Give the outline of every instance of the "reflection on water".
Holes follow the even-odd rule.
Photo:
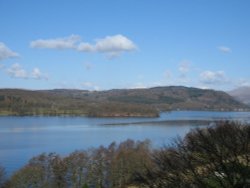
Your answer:
[[[150,139],[152,142],[153,147],[159,147],[165,144],[169,144],[178,135],[183,136],[194,126],[190,125],[181,125],[183,126],[173,125],[147,124],[147,126],[141,124],[133,125],[128,123],[141,122],[149,122],[169,120],[226,120],[237,120],[250,122],[250,112],[211,112],[189,111],[175,111],[177,112],[163,113],[157,118],[98,118],[76,117],[0,117],[0,164],[5,167],[9,174],[24,165],[32,156],[37,155],[43,152],[56,152],[63,155],[75,151],[73,150],[86,149],[92,147],[97,147],[100,145],[109,145],[112,141],[120,142],[129,139],[139,140]],[[120,123],[127,123],[128,125],[105,126],[104,124],[118,124]]]

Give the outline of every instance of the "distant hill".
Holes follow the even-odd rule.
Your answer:
[[[158,87],[146,89],[118,89],[103,91],[71,90],[64,89],[46,90],[35,90],[37,91],[14,89],[0,89],[0,114],[3,115],[81,115],[103,117],[153,117],[158,116],[160,111],[179,110],[217,110],[221,111],[242,110],[246,110],[250,108],[247,105],[243,104],[224,92],[211,90],[206,90],[195,88],[191,88],[180,86],[172,86],[168,87]]]
[[[235,97],[235,98],[243,103],[250,105],[250,87],[242,87],[238,88],[229,92],[228,92],[231,96]]]

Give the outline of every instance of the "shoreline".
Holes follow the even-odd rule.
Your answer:
[[[126,126],[127,125],[181,125],[179,126],[186,125],[192,125],[196,126],[203,125],[211,125],[226,121],[231,121],[229,120],[218,119],[214,120],[197,120],[193,119],[191,120],[168,120],[154,121],[134,122],[116,123],[110,123],[100,124],[102,125],[109,126],[122,125]]]
[[[173,109],[175,110],[163,111],[162,111],[157,114],[150,114],[152,115],[146,114],[134,114],[134,116],[131,112],[131,114],[122,114],[114,113],[114,115],[106,115],[108,114],[100,115],[96,115],[96,116],[85,114],[24,114],[6,113],[0,113],[0,117],[12,117],[10,116],[17,117],[78,117],[97,118],[155,118],[160,117],[160,114],[163,113],[169,113],[179,111],[190,111],[211,112],[250,112],[250,108],[249,110],[228,110],[222,109],[224,110],[216,109],[209,109],[211,110],[205,109],[192,109],[194,110],[186,109]]]

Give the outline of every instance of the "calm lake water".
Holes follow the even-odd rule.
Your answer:
[[[160,147],[165,144],[169,144],[178,136],[183,136],[192,128],[197,127],[187,123],[186,125],[167,125],[144,123],[146,124],[128,124],[130,123],[139,122],[146,122],[170,120],[237,120],[250,122],[250,112],[215,112],[193,111],[175,111],[168,113],[162,113],[160,117],[156,118],[98,118],[76,117],[18,117],[8,116],[0,117],[0,165],[4,166],[9,175],[27,163],[30,158],[43,152],[54,152],[65,155],[76,150],[87,149],[93,147],[97,147],[101,145],[108,146],[111,142],[115,141],[118,143],[128,139],[139,140],[151,139],[153,147]],[[128,123],[127,125],[104,125],[107,124],[118,124],[120,123]]]

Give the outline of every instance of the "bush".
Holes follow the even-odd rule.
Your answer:
[[[63,158],[54,153],[48,154],[42,154],[31,159],[28,164],[14,174],[10,179],[8,187],[15,188],[80,188],[84,187],[95,188],[122,188],[133,183],[135,175],[142,170],[146,170],[146,166],[150,163],[150,143],[148,140],[135,142],[136,141],[128,140],[118,145],[116,143],[112,143],[109,147],[102,147],[104,146],[86,151],[77,151]]]
[[[148,169],[147,174],[140,174],[140,182],[146,186],[144,187],[156,187],[160,188],[167,187],[188,187],[192,188],[207,187],[222,187],[226,188],[243,187],[250,187],[250,126],[244,126],[238,123],[223,122],[216,126],[200,129],[196,129],[187,134],[185,138],[176,142],[176,147],[172,148],[165,148],[154,154],[154,159],[153,159],[155,167],[152,169]]]

